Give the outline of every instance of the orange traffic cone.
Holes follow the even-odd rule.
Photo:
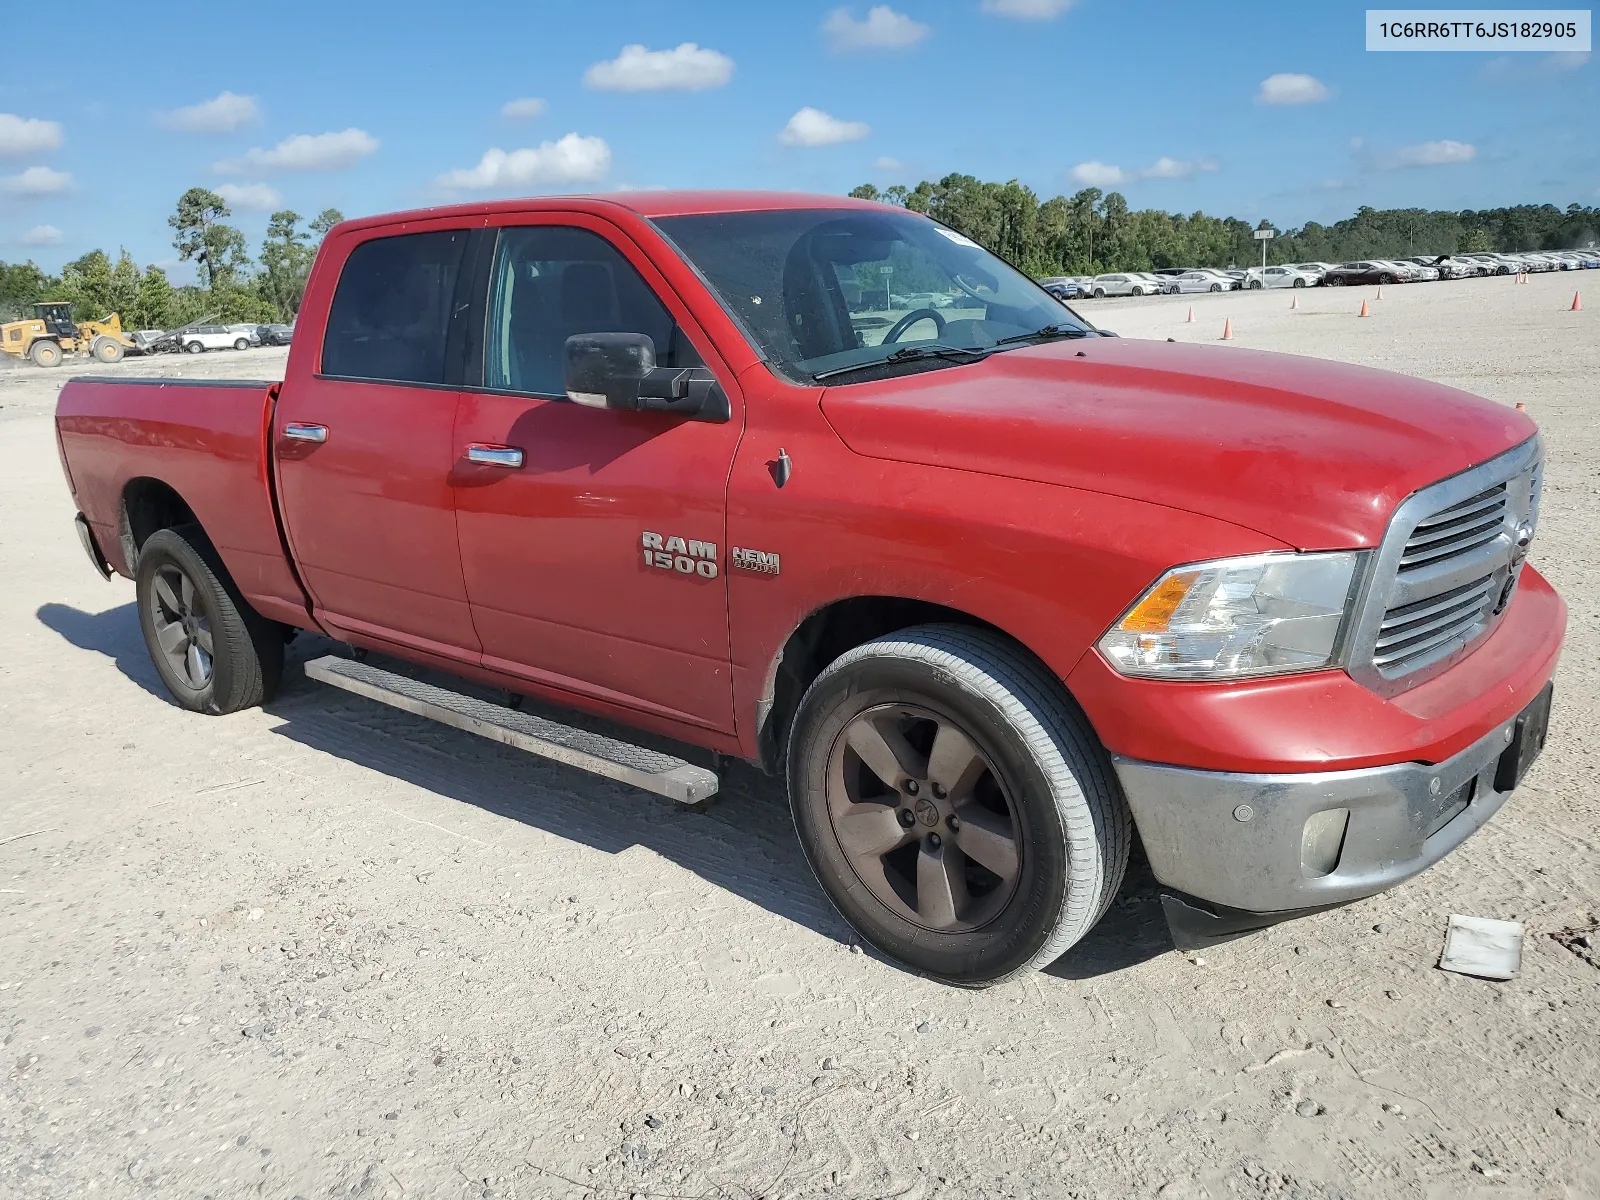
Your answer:
[[[1195,319],[1193,307],[1188,308],[1188,314],[1186,319],[1186,323],[1194,323]]]
[[[1383,297],[1383,293],[1381,285],[1377,289],[1376,299],[1381,300]]]
[[[1367,302],[1364,298],[1358,317],[1366,317],[1370,316],[1369,307]]]
[[[1299,308],[1298,295],[1293,295],[1291,303],[1291,310],[1297,309]]]
[[[1581,311],[1582,307],[1581,302],[1581,297],[1579,292],[1575,291],[1572,303],[1569,311]]]
[[[1222,334],[1221,340],[1233,340],[1233,335],[1231,325],[1231,318],[1226,318],[1225,323],[1224,330]]]

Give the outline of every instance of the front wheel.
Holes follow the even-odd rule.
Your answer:
[[[243,351],[248,349],[250,344],[247,338],[238,338],[233,344],[233,348],[237,351]]]
[[[1302,288],[1306,286],[1306,282],[1304,278],[1298,278],[1298,277],[1293,280],[1292,286],[1295,288]]]
[[[166,528],[151,535],[140,549],[135,582],[140,624],[153,663],[175,702],[187,710],[213,715],[227,714],[265,702],[275,692],[282,670],[283,642],[281,627],[260,617],[240,596],[204,535],[197,528],[183,532]]]
[[[1221,283],[1212,283],[1208,290],[1213,293],[1221,292]]]
[[[889,635],[848,651],[825,669],[803,697],[788,747],[790,803],[804,851],[831,901],[862,938],[911,969],[963,986],[993,983],[1049,964],[1080,940],[1103,915],[1121,884],[1131,841],[1131,820],[1105,751],[1061,683],[1024,651],[998,635],[957,625],[925,625]]]
[[[1140,286],[1135,286],[1132,290],[1131,294],[1134,296],[1138,296],[1142,297],[1145,293],[1143,288]]]
[[[1391,285],[1394,283],[1394,279],[1391,275],[1385,274],[1379,274],[1377,282],[1381,285]]]
[[[121,361],[124,356],[124,348],[120,342],[108,337],[97,338],[92,344],[91,349],[92,356],[99,362],[109,364]]]

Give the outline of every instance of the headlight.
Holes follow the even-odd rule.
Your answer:
[[[1124,675],[1163,679],[1228,679],[1314,670],[1332,665],[1339,652],[1342,629],[1352,598],[1363,551],[1305,554],[1275,553],[1197,563],[1167,571],[1099,642],[1100,651]]]

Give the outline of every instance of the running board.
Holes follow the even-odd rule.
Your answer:
[[[328,655],[305,663],[306,676],[353,693],[555,761],[689,805],[698,805],[718,791],[719,780],[715,772],[677,757],[503,707],[346,658]]]

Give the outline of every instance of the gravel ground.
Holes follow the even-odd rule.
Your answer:
[[[1231,317],[1235,344],[1372,363],[1526,405],[1545,429],[1550,459],[1537,561],[1569,598],[1573,617],[1548,752],[1504,812],[1444,864],[1389,894],[1192,955],[1172,951],[1147,871],[1138,870],[1100,929],[1046,974],[983,993],[918,980],[857,949],[810,879],[775,788],[751,783],[702,816],[306,681],[295,666],[270,707],[219,720],[185,714],[167,702],[139,638],[127,581],[100,582],[73,538],[49,417],[64,372],[5,369],[0,377],[0,960],[0,1194],[18,1197],[916,1197],[1589,1197],[1600,1195],[1600,958],[1550,935],[1593,923],[1600,902],[1592,763],[1600,752],[1595,709],[1600,531],[1593,404],[1600,373],[1600,276],[1579,274],[1404,287],[1306,292],[1295,311],[1284,292],[1085,303],[1082,310],[1125,335],[1215,341]],[[1522,976],[1496,985],[1435,969],[1450,912],[1526,921]],[[124,373],[277,377],[281,350],[124,362]],[[1590,311],[1567,312],[1574,285],[1596,280]],[[302,638],[297,661],[328,648]]]

